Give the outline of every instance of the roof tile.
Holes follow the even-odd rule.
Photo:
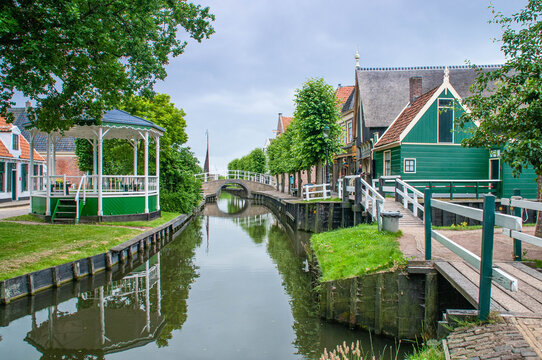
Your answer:
[[[435,88],[427,92],[414,100],[414,102],[404,109],[401,113],[375,145],[375,148],[383,146],[400,140],[400,135],[407,127],[435,93],[439,87],[435,87]]]

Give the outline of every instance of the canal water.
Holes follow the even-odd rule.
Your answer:
[[[313,292],[303,248],[309,234],[294,234],[281,224],[266,208],[224,193],[215,204],[207,205],[203,216],[196,219],[176,238],[159,252],[122,278],[68,300],[11,321],[6,327],[0,327],[0,359],[298,359],[318,359],[325,348],[333,348],[338,344],[360,341],[364,349],[386,359],[395,358],[397,342],[391,339],[370,336],[367,332],[349,329],[343,325],[327,322],[319,318],[317,302]],[[400,360],[409,346],[401,346]]]

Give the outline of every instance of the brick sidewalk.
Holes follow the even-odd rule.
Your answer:
[[[538,320],[538,323],[542,325],[542,319],[527,319],[505,318],[501,322],[470,327],[457,328],[454,332],[449,335],[447,339],[448,348],[452,359],[467,359],[474,360],[497,359],[503,360],[514,359],[536,360],[542,357],[541,349],[534,349],[525,339],[520,327],[517,321],[530,320]]]

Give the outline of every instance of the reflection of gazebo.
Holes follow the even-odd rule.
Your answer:
[[[47,320],[38,325],[33,313],[32,329],[24,340],[31,344],[47,358],[67,358],[71,355],[78,354],[82,358],[88,358],[102,358],[104,354],[117,352],[144,345],[156,340],[165,324],[165,320],[161,313],[160,300],[160,264],[159,259],[157,264],[150,268],[147,260],[145,271],[132,273],[121,280],[84,294],[80,297],[87,305],[72,313],[67,314],[59,312],[54,306],[50,307]],[[156,287],[156,303],[151,304],[150,289]]]
[[[30,188],[31,206],[32,213],[44,215],[52,220],[60,218],[75,218],[77,222],[80,217],[102,220],[106,216],[145,214],[147,218],[159,215],[160,206],[159,201],[159,139],[166,130],[151,122],[119,110],[112,110],[105,113],[101,125],[76,125],[63,132],[42,133],[47,136],[47,174],[33,174]],[[62,174],[55,174],[55,144],[63,137],[87,139],[93,148],[93,175],[69,176]],[[103,175],[103,143],[104,139],[126,139],[133,145],[133,175]],[[149,176],[149,137],[153,138],[156,146],[156,176]],[[145,168],[144,175],[137,175],[137,151],[139,140],[143,140]],[[34,136],[41,131],[35,128],[30,129],[32,149]],[[34,157],[31,155],[31,165]]]

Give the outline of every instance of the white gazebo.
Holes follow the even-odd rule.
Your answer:
[[[76,125],[63,132],[53,132],[45,133],[33,127],[28,129],[31,135],[30,143],[32,150],[35,135],[41,133],[47,137],[46,174],[32,174],[30,190],[31,212],[54,221],[78,222],[80,219],[94,221],[136,219],[148,219],[160,216],[159,188],[160,168],[160,138],[166,130],[149,121],[120,110],[112,110],[105,113],[101,125]],[[63,137],[86,139],[93,147],[93,173],[80,176],[70,176],[55,173],[55,144]],[[103,143],[104,139],[124,139],[130,142],[133,147],[133,175],[103,175]],[[152,139],[156,144],[156,169],[154,177],[149,175],[149,143]],[[137,152],[140,141],[144,143],[144,175],[137,174]],[[33,169],[33,151],[31,151],[30,169]]]

